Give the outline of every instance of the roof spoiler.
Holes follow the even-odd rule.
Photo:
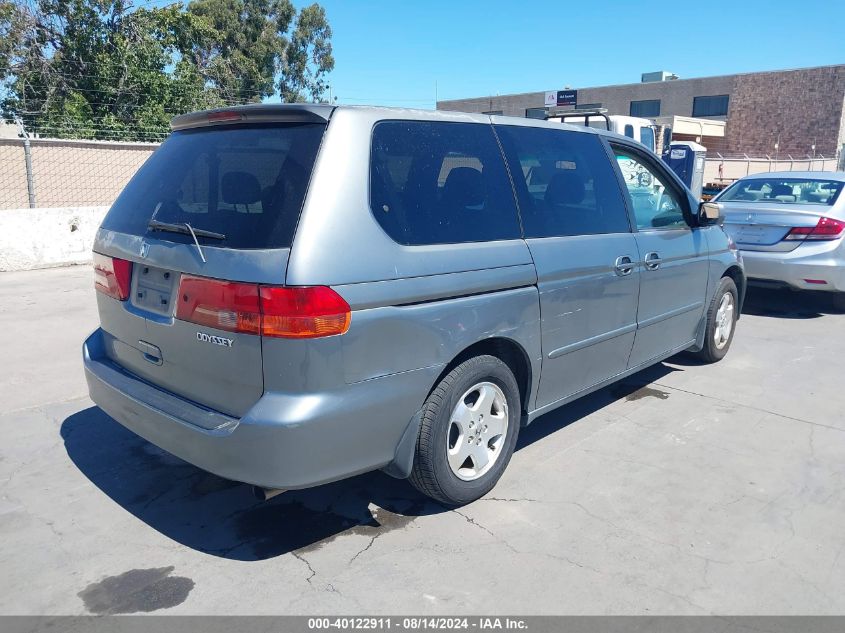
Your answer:
[[[231,124],[250,123],[298,122],[307,123],[326,123],[330,118],[335,106],[318,104],[254,104],[221,108],[189,113],[172,118],[171,127],[173,131],[193,128]]]

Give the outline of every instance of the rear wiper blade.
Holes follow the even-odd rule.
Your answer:
[[[226,240],[225,234],[194,228],[187,223],[179,224],[163,222],[156,220],[151,220],[148,224],[148,228],[159,231],[179,233],[199,237],[203,237],[220,240]]]
[[[221,240],[227,239],[224,234],[198,229],[194,229],[189,223],[179,224],[161,222],[152,218],[148,224],[149,229],[155,230],[172,232],[189,235],[192,237],[202,262],[206,264],[206,259],[200,244],[198,240],[198,236]]]

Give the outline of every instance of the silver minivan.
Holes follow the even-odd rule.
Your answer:
[[[458,113],[314,105],[257,105],[189,114],[173,120],[173,133],[131,180],[103,221],[93,249],[100,327],[83,344],[85,371],[92,399],[116,421],[176,456],[223,477],[252,484],[260,494],[309,487],[378,469],[404,479],[443,504],[460,505],[481,497],[493,487],[511,458],[520,428],[549,411],[681,351],[692,350],[708,363],[721,359],[730,347],[746,284],[741,259],[719,224],[717,206],[699,205],[678,179],[639,143],[613,133],[534,120]]]

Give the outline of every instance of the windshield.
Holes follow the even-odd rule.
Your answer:
[[[213,245],[235,248],[283,248],[291,245],[316,155],[326,125],[309,123],[253,126],[226,126],[179,131],[172,134],[135,175],[115,202],[103,222],[104,229],[137,235],[150,235],[149,221],[180,225],[190,223],[202,242],[201,230],[225,235],[225,240],[215,241]],[[155,238],[181,242],[193,241],[189,235],[157,232]]]
[[[841,181],[817,179],[783,178],[771,178],[755,178],[736,181],[717,198],[719,202],[730,201],[796,204],[816,204],[830,206],[834,204],[843,186]]]

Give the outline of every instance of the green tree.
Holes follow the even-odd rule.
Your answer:
[[[259,101],[279,91],[284,101],[290,102],[319,99],[326,90],[325,76],[334,66],[331,43],[331,30],[323,8],[317,4],[304,7],[298,14],[290,0],[194,0],[187,6],[187,12],[198,17],[214,29],[216,37],[204,39],[204,44],[195,48],[195,64],[224,97],[237,102]]]
[[[186,7],[178,3],[167,7],[134,7],[127,0],[38,0],[33,4],[0,0],[0,107],[5,118],[20,117],[29,128],[46,136],[84,138],[114,138],[157,141],[167,132],[170,118],[179,113],[220,105],[260,101],[279,92],[284,100],[319,99],[326,87],[324,77],[333,67],[329,27],[322,7],[316,4],[297,12],[289,0],[196,0]]]

